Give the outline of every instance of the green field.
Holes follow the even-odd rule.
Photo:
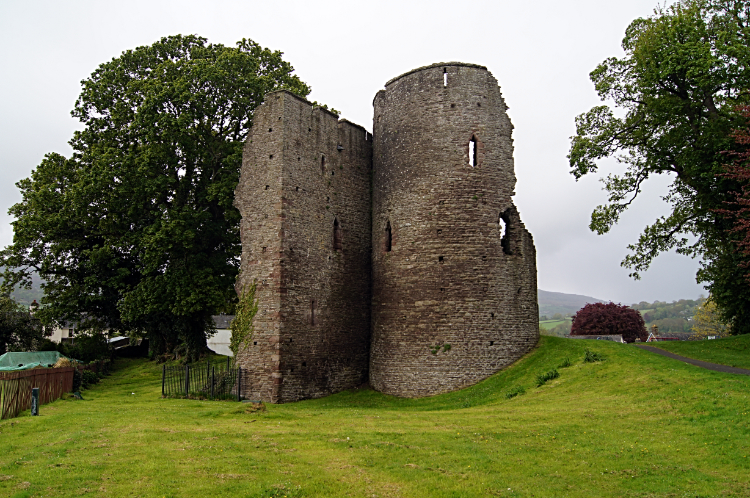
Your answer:
[[[558,325],[563,324],[569,324],[571,323],[571,319],[567,318],[569,319],[553,320],[547,320],[541,321],[540,319],[539,323],[540,327],[546,330],[548,330]]]
[[[248,403],[160,399],[160,367],[142,360],[119,360],[115,373],[84,394],[85,401],[62,400],[41,407],[41,416],[0,421],[0,496],[123,496],[454,497],[517,496],[556,497],[675,497],[750,496],[750,377],[708,371],[623,344],[542,337],[540,346],[514,366],[467,390],[419,400],[398,399],[365,389],[316,400],[267,407],[267,411],[254,411]],[[602,363],[582,363],[586,347],[607,357]],[[557,367],[559,377],[537,388],[536,377]],[[526,393],[507,400],[506,393],[521,385]],[[567,357],[573,362],[571,367],[558,368]]]
[[[742,368],[750,369],[750,335],[744,335],[712,340],[688,341],[669,341],[649,343],[648,345],[660,348],[687,357],[704,361],[732,366]]]

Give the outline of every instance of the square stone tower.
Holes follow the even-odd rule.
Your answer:
[[[267,95],[264,103],[256,110],[252,129],[245,146],[240,181],[236,191],[235,204],[241,213],[242,266],[237,285],[238,293],[256,281],[259,310],[254,322],[254,337],[239,353],[238,360],[243,369],[243,397],[279,403],[323,396],[367,382],[368,377],[371,286],[371,208],[372,136],[361,128],[287,91],[279,91]]]

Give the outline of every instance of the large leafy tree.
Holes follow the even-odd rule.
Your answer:
[[[722,227],[729,225],[724,234],[727,249],[703,268],[702,273],[705,279],[711,282],[711,300],[721,321],[730,325],[729,329],[730,333],[750,333],[750,254],[750,177],[750,125],[750,105],[737,108],[738,112],[747,119],[743,127],[731,133],[734,143],[732,150],[727,151],[727,163],[721,177],[736,182],[736,190],[731,192],[721,208],[714,210],[721,218]]]
[[[742,129],[735,130],[733,135],[737,148],[730,153],[734,161],[725,166],[726,171],[722,176],[739,181],[741,189],[733,193],[725,208],[717,211],[733,222],[732,233],[737,235],[737,244],[741,253],[749,259],[741,265],[745,272],[744,278],[750,283],[750,125]],[[739,111],[750,121],[750,105],[740,107]]]
[[[613,156],[624,165],[624,173],[609,175],[603,180],[609,203],[597,207],[592,214],[590,228],[600,234],[608,232],[638,195],[644,182],[655,175],[670,175],[672,182],[663,200],[671,206],[671,214],[657,219],[645,229],[622,263],[636,279],[661,252],[674,249],[678,253],[702,259],[702,267],[697,276],[699,282],[706,282],[718,304],[737,322],[741,310],[750,308],[750,292],[747,285],[736,287],[737,254],[730,223],[716,212],[739,186],[736,180],[722,175],[727,151],[735,146],[730,133],[746,120],[736,108],[750,100],[750,2],[741,0],[684,0],[666,8],[657,9],[652,17],[632,21],[622,43],[625,57],[607,59],[590,74],[601,99],[611,104],[596,107],[576,118],[576,130],[569,155],[571,170],[576,179],[597,171],[599,160]]]
[[[182,344],[192,357],[205,349],[206,334],[212,330],[211,316],[236,299],[233,286],[239,265],[239,212],[232,206],[234,189],[238,181],[243,142],[252,122],[253,112],[268,92],[284,88],[305,97],[311,89],[297,77],[280,52],[266,49],[247,39],[233,48],[210,43],[198,36],[170,36],[154,44],[130,50],[104,64],[82,83],[83,88],[72,113],[84,126],[70,141],[75,153],[69,158],[51,152],[28,178],[17,183],[24,199],[9,210],[15,216],[13,244],[2,251],[6,288],[29,283],[33,270],[46,280],[44,306],[37,314],[48,320],[78,320],[90,327],[146,333],[155,352],[169,351]]]

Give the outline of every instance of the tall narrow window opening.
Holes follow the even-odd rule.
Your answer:
[[[448,83],[448,81],[447,68],[444,68],[443,79],[444,87],[447,87]]]
[[[322,156],[321,157],[321,172],[324,176],[325,174],[325,168],[326,160],[324,155]]]
[[[316,302],[315,300],[311,300],[310,311],[310,323],[311,325],[315,325],[315,310]]]
[[[340,225],[336,217],[334,221],[333,240],[333,249],[336,251],[342,251],[342,234]]]
[[[385,250],[386,252],[390,252],[392,248],[392,233],[390,221],[388,221],[386,226],[385,233]]]
[[[472,135],[472,137],[469,142],[469,162],[470,166],[475,167],[477,164],[477,144],[476,137]]]

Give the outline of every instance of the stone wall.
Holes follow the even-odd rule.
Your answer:
[[[240,181],[236,194],[236,204],[242,215],[241,233],[243,250],[238,292],[255,279],[258,284],[259,309],[252,341],[239,355],[239,363],[245,371],[243,392],[246,398],[277,402],[319,397],[359,385],[367,380],[369,352],[371,283],[370,249],[371,217],[370,188],[372,164],[372,136],[361,127],[348,122],[286,91],[271,93],[255,113],[254,124],[246,145]]]
[[[511,200],[515,184],[511,125],[497,81],[483,66],[449,63],[421,68],[389,81],[374,99],[373,256],[373,335],[371,344],[370,383],[376,390],[400,396],[424,396],[462,388],[489,376],[529,351],[538,341],[538,320],[535,251],[531,236],[524,227]]]

